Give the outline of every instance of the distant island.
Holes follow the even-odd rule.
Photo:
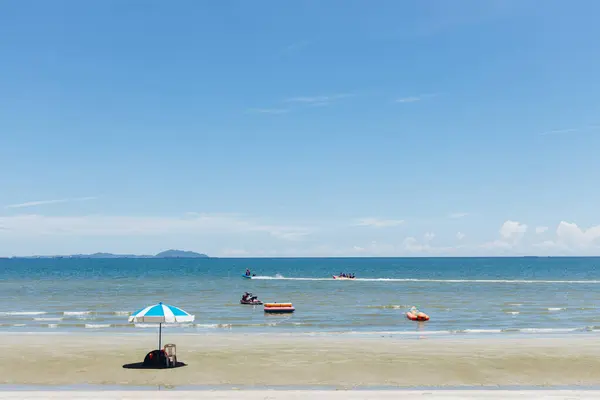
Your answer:
[[[123,254],[104,253],[100,252],[91,254],[79,254],[59,256],[60,255],[48,256],[35,256],[13,257],[12,258],[42,259],[53,258],[83,258],[87,259],[91,258],[95,259],[134,258],[203,258],[209,258],[208,255],[191,251],[177,250],[173,249],[161,252],[155,255],[145,255]]]
[[[168,250],[159,253],[153,257],[158,258],[208,258],[207,254],[197,253],[192,251],[174,250]]]

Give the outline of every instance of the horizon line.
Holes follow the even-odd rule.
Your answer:
[[[248,256],[244,257],[224,256],[211,256],[205,253],[196,253],[206,257],[167,257],[157,257],[158,253],[156,255],[148,254],[121,254],[100,252],[98,253],[112,255],[116,258],[127,258],[131,259],[142,258],[171,259],[175,258],[180,259],[279,259],[420,259],[431,258],[440,259],[449,258],[460,259],[471,258],[475,259],[508,258],[600,258],[600,255],[505,255],[483,256],[460,256],[452,255],[444,256],[434,255],[390,256]],[[111,257],[92,257],[95,253],[89,254],[48,255],[16,256],[0,256],[0,259],[44,259],[61,258],[84,259],[92,259],[113,258]]]

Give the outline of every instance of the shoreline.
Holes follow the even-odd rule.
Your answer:
[[[451,339],[480,340],[490,339],[499,340],[542,338],[581,338],[600,337],[600,325],[597,329],[577,328],[555,328],[489,329],[467,329],[456,331],[434,330],[398,330],[394,331],[386,330],[377,331],[367,330],[341,331],[331,330],[312,331],[276,330],[272,331],[262,330],[257,331],[219,327],[201,330],[187,330],[163,325],[162,330],[164,334],[180,337],[236,337],[240,336],[265,337],[307,338],[314,337],[331,337],[355,339],[374,337],[384,337],[410,340],[414,339],[447,340]],[[75,330],[63,329],[9,330],[0,330],[0,337],[23,336],[96,336],[126,337],[131,336],[154,336],[158,330],[158,323],[155,327],[133,328],[125,330],[98,328],[90,328]]]
[[[586,387],[591,388],[600,386],[600,343],[584,337],[542,338],[437,338],[433,340],[409,340],[391,337],[312,337],[225,335],[164,335],[163,344],[175,342],[179,361],[188,364],[182,368],[159,370],[125,369],[124,364],[141,362],[147,352],[156,347],[158,335],[70,335],[2,335],[0,350],[5,354],[15,354],[9,362],[0,364],[0,387],[73,387],[79,385],[100,385],[104,387],[153,387],[258,388],[310,388],[314,390],[330,387],[334,390],[358,388],[384,390],[426,388],[478,388],[495,390],[499,387],[530,388]]]

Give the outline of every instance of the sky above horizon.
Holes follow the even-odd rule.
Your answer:
[[[599,1],[465,0],[404,1],[386,0],[376,2],[344,0],[287,2],[275,1],[63,1],[0,2],[0,244],[0,256],[106,252],[150,254],[172,248],[229,256],[600,255],[600,225],[598,175],[600,168],[600,48]]]

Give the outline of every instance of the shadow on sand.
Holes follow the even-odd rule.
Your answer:
[[[188,365],[182,362],[178,362],[175,366],[167,368],[164,364],[155,364],[149,365],[142,362],[138,362],[136,363],[124,364],[122,367],[126,369],[166,369],[177,368],[186,366]]]
[[[161,350],[153,350],[147,354],[143,362],[133,363],[123,365],[123,368],[128,369],[161,369],[176,368],[186,366],[186,364],[182,362],[176,362],[174,365],[167,367],[167,358],[165,357],[165,353]]]

